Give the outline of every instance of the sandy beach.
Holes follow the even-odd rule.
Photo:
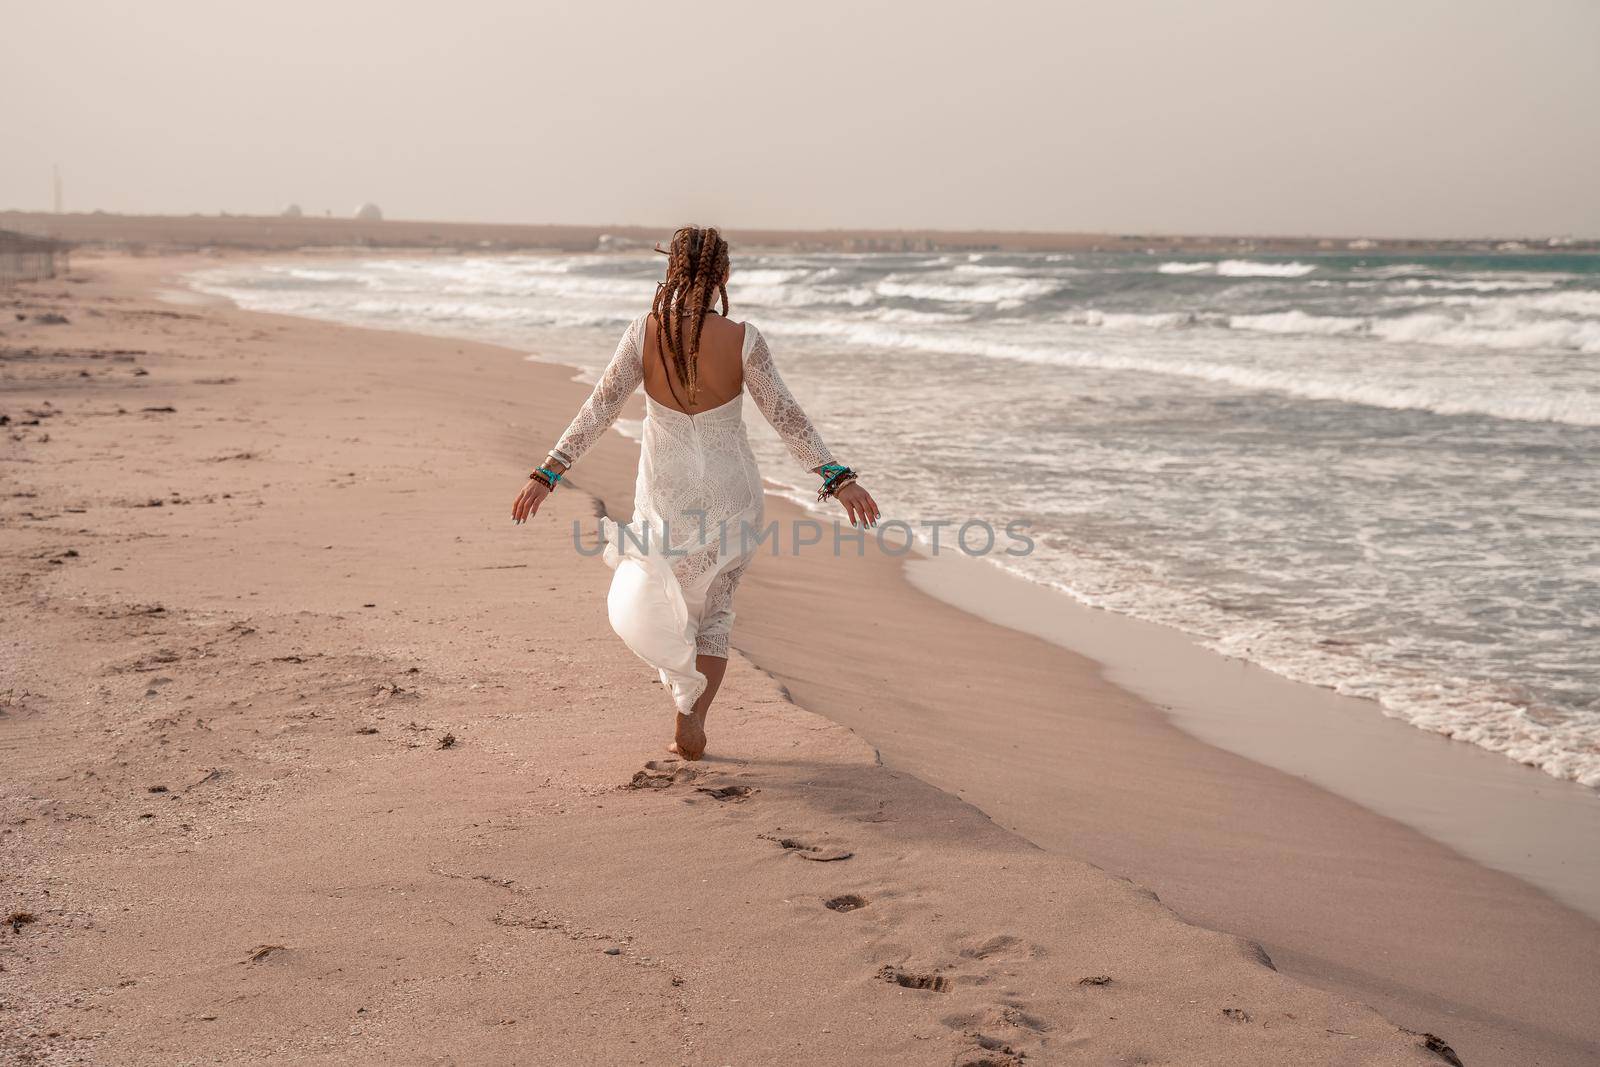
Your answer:
[[[525,529],[506,519],[511,496],[587,391],[567,370],[489,345],[323,324],[171,298],[197,259],[78,255],[71,276],[7,292],[3,345],[5,620],[0,687],[0,853],[6,873],[0,944],[0,1059],[22,1063],[338,1062],[991,1064],[1588,1063],[1600,1055],[1600,926],[1572,907],[1303,779],[1204,744],[1066,647],[973,617],[911,585],[901,561],[876,554],[763,558],[748,577],[707,760],[692,767],[667,759],[671,705],[605,623],[606,567],[573,551],[571,522],[629,513],[636,446],[613,433]]]

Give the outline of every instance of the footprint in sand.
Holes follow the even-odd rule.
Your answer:
[[[827,862],[847,860],[853,856],[853,851],[832,845],[817,843],[805,837],[774,834],[760,834],[759,837],[769,840],[803,859],[819,862]]]
[[[989,1006],[978,1010],[945,1016],[941,1021],[946,1027],[973,1033],[1009,1029],[1035,1034],[1044,1033],[1052,1027],[1043,1019],[1027,1012],[1017,1005],[1001,1003]]]
[[[884,965],[877,974],[880,979],[909,989],[926,990],[941,993],[949,992],[953,984],[949,977],[936,974],[904,971],[893,965]]]
[[[676,759],[647,760],[642,769],[636,772],[624,788],[633,789],[665,789],[681,782],[687,783],[696,779],[700,774],[699,770]]]
[[[738,802],[748,799],[756,790],[751,787],[735,785],[718,787],[697,787],[697,792],[708,795],[716,800]]]
[[[973,1039],[977,1047],[965,1050],[954,1059],[954,1067],[1019,1067],[1025,1062],[1023,1055],[1004,1042],[977,1034]]]
[[[1025,1011],[1016,1003],[1002,1003],[974,1011],[947,1016],[940,1020],[944,1025],[959,1032],[970,1045],[955,1058],[956,1067],[1010,1067],[1024,1062],[1028,1054],[1027,1048],[1037,1046],[1041,1034],[1051,1028],[1044,1020]]]
[[[1043,952],[1040,946],[1034,945],[1008,934],[997,934],[985,939],[964,940],[958,944],[957,950],[962,957],[970,959],[987,960],[1018,960],[1035,958]]]
[[[844,894],[824,901],[824,907],[837,912],[849,912],[866,907],[869,902],[864,898],[855,894]]]

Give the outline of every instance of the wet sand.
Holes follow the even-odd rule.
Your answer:
[[[1590,1065],[1600,1059],[1600,885],[1600,802],[1585,789],[1384,717],[1375,705],[1295,682],[1200,649],[1175,631],[1096,612],[984,565],[883,553],[871,541],[861,557],[818,552],[756,561],[741,586],[733,642],[805,707],[849,727],[880,751],[884,761],[976,805],[999,823],[1047,849],[1087,860],[1149,886],[1189,921],[1259,940],[1286,972],[1376,1007],[1410,1027],[1448,1033],[1466,1062]],[[613,518],[628,518],[637,448],[618,440],[587,458],[573,480],[603,498]],[[767,517],[785,523],[813,514],[770,494]],[[1086,647],[1116,663],[1117,685]],[[1537,877],[1550,892],[1505,871]]]

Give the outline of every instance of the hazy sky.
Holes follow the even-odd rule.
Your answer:
[[[62,165],[68,211],[271,213],[291,202],[341,215],[371,199],[391,217],[495,221],[673,224],[691,219],[731,226],[1006,228],[1045,230],[1451,235],[1600,233],[1600,0],[1057,0],[1053,2],[618,2],[285,0],[263,3],[187,0],[49,3],[0,0],[0,207],[49,208],[51,164]]]

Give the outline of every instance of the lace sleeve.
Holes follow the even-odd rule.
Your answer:
[[[615,423],[624,404],[642,382],[642,364],[638,335],[641,319],[630,324],[620,341],[615,353],[589,396],[552,451],[552,455],[570,467]]]
[[[833,457],[812,423],[786,386],[778,372],[765,339],[753,325],[746,324],[746,329],[755,333],[744,367],[744,383],[751,397],[764,416],[782,438],[791,453],[804,469],[813,470],[825,464],[834,462]]]

